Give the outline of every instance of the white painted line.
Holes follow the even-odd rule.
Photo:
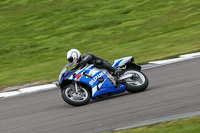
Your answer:
[[[0,93],[0,98],[4,97],[3,98],[19,95],[21,93],[18,91],[10,91],[12,92],[8,92]]]
[[[43,85],[31,87],[20,89],[19,90],[20,93],[27,93],[39,91],[44,90],[51,89],[57,87],[55,84],[45,84],[47,85]]]
[[[0,93],[0,98],[5,98],[18,95],[21,94],[35,92],[45,90],[54,89],[52,88],[56,88],[58,87],[54,84],[45,84],[47,85],[43,85],[30,87],[19,89],[18,91],[14,91],[8,92]]]
[[[164,64],[168,64],[181,61],[185,59],[186,58],[175,58],[171,59],[165,60],[156,61],[152,61],[148,63],[154,64],[158,64],[159,65]]]
[[[200,56],[200,52],[196,52],[198,53],[194,53],[182,55],[178,56],[181,58],[191,58],[199,56],[198,57]]]
[[[160,65],[165,64],[169,64],[182,61],[195,58],[198,57],[200,57],[200,52],[196,52],[198,53],[187,54],[178,56],[180,57],[178,58],[169,59],[165,60],[154,61],[148,62],[151,64],[156,64]]]
[[[133,125],[130,125],[125,127],[114,129],[114,131],[117,131],[129,129],[139,127],[150,125],[162,122],[166,122],[175,120],[187,118],[196,116],[200,116],[200,111],[196,111],[198,112],[193,112],[181,114],[175,115],[164,117],[159,118],[145,121],[140,122]]]

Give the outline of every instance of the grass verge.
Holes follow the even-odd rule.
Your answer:
[[[138,128],[131,129],[122,131],[114,132],[112,132],[112,133],[199,133],[200,131],[200,116],[196,116],[198,117],[193,117],[186,119],[181,120],[177,120],[169,122],[162,123],[146,126]],[[111,132],[104,132],[105,133],[111,133]]]
[[[79,49],[82,53],[87,52],[92,53],[105,59],[111,62],[115,59],[127,56],[134,56],[137,63],[145,63],[149,61],[174,57],[180,54],[200,51],[200,23],[199,0],[170,0],[166,1],[154,0],[103,0],[99,1],[89,0],[61,0],[57,1],[53,0],[2,0],[0,3],[0,88],[15,85],[19,85],[31,82],[42,81],[45,83],[57,80],[59,72],[67,62],[66,57],[66,52],[73,47]]]

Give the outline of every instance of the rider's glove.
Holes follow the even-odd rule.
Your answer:
[[[72,71],[77,69],[81,66],[79,62],[76,66],[71,69]]]
[[[74,67],[78,68],[82,65],[79,63]]]

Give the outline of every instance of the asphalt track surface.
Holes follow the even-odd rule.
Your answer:
[[[111,131],[117,128],[131,125],[139,122],[158,118],[162,117],[190,112],[200,111],[200,58],[190,60],[172,64],[149,69],[142,71],[146,74],[150,81],[148,89],[144,92],[132,94],[130,93],[126,93],[101,100],[92,102],[85,106],[78,107],[74,107],[67,104],[62,100],[60,90],[56,89],[23,95],[2,99],[0,99],[0,133],[81,133]]]

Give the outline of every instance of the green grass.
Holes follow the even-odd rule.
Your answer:
[[[67,63],[66,56],[67,51],[72,48],[78,48],[82,53],[87,52],[95,54],[111,62],[115,59],[127,56],[134,56],[137,63],[145,63],[148,61],[174,57],[180,54],[200,51],[200,11],[199,0],[110,0],[25,0],[1,0],[0,3],[0,87],[4,87],[38,81],[49,82],[57,80],[59,73],[63,66]]]
[[[198,116],[199,117],[194,117],[182,120],[178,120],[170,122],[156,124],[142,127],[133,129],[130,129],[122,131],[114,132],[115,133],[199,133],[200,131],[200,117]],[[106,132],[104,133],[108,133],[110,132]]]

